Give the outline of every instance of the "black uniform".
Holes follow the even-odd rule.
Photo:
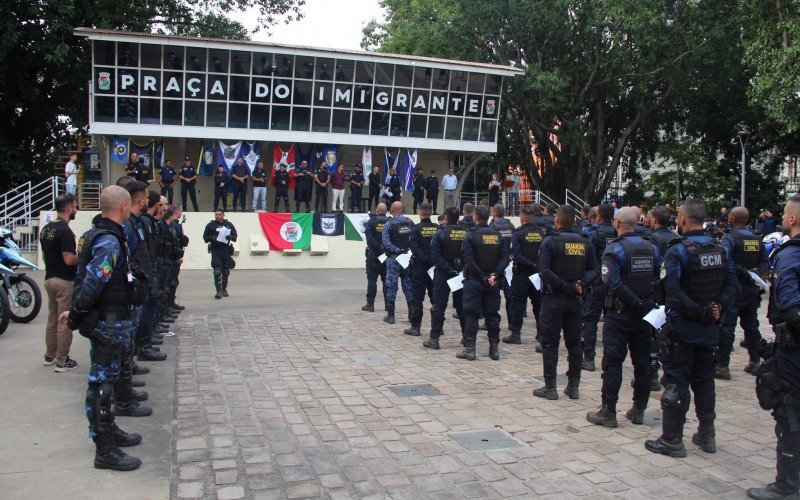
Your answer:
[[[188,211],[187,194],[190,198],[195,211],[199,211],[196,196],[196,179],[189,181],[181,180],[181,190],[182,206],[184,211]],[[195,167],[190,164],[182,166],[179,172],[179,175],[187,179],[193,179],[197,174]]]
[[[235,264],[232,257],[233,253],[233,246],[229,243],[237,240],[237,233],[235,228],[231,222],[225,219],[221,224],[214,219],[207,224],[202,237],[209,245],[209,251],[211,254],[211,264],[213,271],[214,282],[217,293],[227,297],[226,292],[230,270]],[[217,241],[217,235],[222,227],[228,228],[230,232],[226,243]]]
[[[371,214],[364,231],[367,245],[365,251],[366,263],[365,261],[367,280],[366,307],[370,308],[374,306],[374,302],[377,292],[377,280],[380,276],[385,296],[385,289],[386,267],[378,258],[383,254],[382,233],[385,225],[388,219],[385,215],[379,215]]]
[[[493,219],[488,226],[500,232],[503,237],[503,241],[507,248],[509,255],[511,255],[511,250],[512,238],[515,227],[508,219],[505,218]],[[506,306],[506,317],[510,319],[511,313],[511,296],[512,292],[511,287],[511,283],[505,279],[505,275],[504,273],[502,288]]]
[[[227,194],[229,179],[225,172],[219,173],[218,171],[214,176],[213,180],[214,184],[214,211],[218,210],[220,201],[222,205],[223,210],[227,212]]]
[[[240,166],[237,162],[233,167],[231,171],[231,182],[233,193],[232,209],[235,211],[237,207],[237,201],[241,200],[239,204],[243,213],[246,209],[247,182],[246,178],[251,175],[248,168],[243,162]],[[245,179],[244,181],[240,181],[232,177],[234,175],[241,177]]]
[[[435,175],[431,175],[426,178],[426,182],[425,186],[427,202],[431,203],[433,210],[434,214],[437,213],[437,209],[439,192],[439,180]]]
[[[444,316],[451,290],[446,282],[464,270],[463,257],[463,244],[468,232],[464,227],[458,224],[448,224],[438,229],[431,242],[431,255],[435,266],[433,292],[433,308],[431,312],[431,327],[430,338],[437,341],[443,332]],[[462,337],[462,343],[465,342],[465,318],[462,305],[463,288],[452,293],[453,297],[453,305],[458,315]]]
[[[414,176],[413,181],[413,210],[416,215],[418,206],[422,204],[424,199],[425,190],[425,186],[427,182],[426,178],[421,172],[417,172]]]
[[[541,244],[546,236],[546,230],[531,223],[523,225],[515,230],[512,236],[513,272],[511,286],[512,291],[511,298],[511,305],[509,319],[509,328],[512,334],[506,341],[510,343],[518,343],[523,322],[523,315],[528,298],[530,299],[533,313],[536,323],[536,337],[539,338],[539,328],[538,321],[541,305],[541,293],[534,286],[530,279],[538,270],[538,261]]]
[[[286,213],[290,212],[289,203],[288,192],[291,179],[288,171],[278,170],[274,176],[275,193],[274,212],[277,212],[279,207],[279,202],[282,198],[284,201],[284,206]]]
[[[388,182],[388,186],[391,196],[387,200],[387,205],[389,205],[395,201],[402,201],[401,189],[401,185],[399,177],[397,174],[391,174]]]
[[[315,211],[319,212],[320,200],[322,200],[323,211],[325,211],[328,204],[328,184],[326,184],[330,177],[330,175],[327,169],[323,167],[317,171],[316,175],[319,182],[325,184],[324,187],[315,182],[316,195],[315,196]]]
[[[584,358],[590,361],[594,361],[597,338],[598,325],[607,293],[605,284],[601,281],[597,281],[591,284],[588,297],[583,303],[582,314],[583,324],[582,328],[583,352]],[[601,259],[607,245],[617,237],[616,231],[610,223],[605,222],[599,225],[589,233],[589,238],[595,250],[595,257],[598,263]]]
[[[296,212],[300,212],[300,207],[301,203],[305,203],[307,213],[310,212],[310,205],[313,181],[312,174],[307,167],[299,166],[294,170],[294,178],[296,183],[295,190],[295,196]]]
[[[359,170],[350,175],[350,188],[351,192],[350,203],[350,209],[352,213],[362,213],[362,201],[363,185],[358,185],[355,183],[361,184],[365,181],[363,174]]]
[[[428,217],[423,219],[412,228],[410,239],[410,247],[413,257],[410,272],[411,276],[412,290],[411,310],[409,312],[409,317],[412,328],[420,329],[423,314],[423,304],[426,292],[432,303],[433,297],[433,281],[428,274],[428,270],[433,264],[431,252],[431,241],[439,226]]]
[[[650,240],[658,247],[662,261],[671,242],[681,237],[667,227],[662,226],[651,232]],[[651,372],[651,379],[653,382],[651,386],[651,390],[661,390],[660,382],[656,385],[658,381],[658,372],[661,368],[660,361],[660,346],[654,335],[650,344]],[[657,287],[655,300],[663,306],[663,297],[660,291]]]
[[[369,183],[368,190],[369,198],[367,206],[367,211],[373,210],[373,200],[375,208],[379,204],[379,200],[381,188],[380,184],[382,183],[380,174],[372,172],[368,177]]]

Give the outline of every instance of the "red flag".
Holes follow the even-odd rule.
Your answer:
[[[288,150],[284,151],[278,143],[274,143],[273,163],[273,167],[269,181],[270,185],[274,186],[274,177],[277,170],[279,170],[281,164],[287,164],[287,170],[290,174],[290,183],[289,188],[294,188],[294,180],[293,173],[295,166],[295,144],[292,144]]]

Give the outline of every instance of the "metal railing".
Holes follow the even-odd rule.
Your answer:
[[[565,203],[573,206],[576,210],[580,211],[587,202],[581,198],[576,194],[569,189],[565,189]]]
[[[4,227],[13,231],[19,227],[30,226],[33,219],[38,219],[40,211],[53,209],[56,196],[65,192],[65,180],[61,177],[54,176],[34,185],[29,181],[5,193],[0,196],[0,227]],[[20,232],[20,246],[23,251],[36,251],[38,241],[35,232]]]

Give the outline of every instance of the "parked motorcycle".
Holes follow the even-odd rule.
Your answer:
[[[13,233],[5,228],[0,228],[0,264],[11,270],[11,274],[2,272],[2,285],[5,298],[8,304],[9,317],[13,322],[27,323],[33,320],[39,313],[42,303],[42,297],[40,289],[34,279],[18,271],[21,265],[38,271],[37,266],[21,256],[21,251],[13,237]]]
[[[10,311],[7,294],[4,293],[0,293],[0,335],[2,335],[6,330],[9,324],[10,318]],[[17,274],[11,269],[1,264],[0,265],[0,274],[5,280],[6,276],[13,277]]]

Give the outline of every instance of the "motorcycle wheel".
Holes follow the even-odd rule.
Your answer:
[[[16,299],[12,302],[10,299],[11,295],[6,292],[6,298],[8,310],[8,314],[11,320],[18,323],[27,323],[33,320],[37,316],[40,311],[42,303],[42,297],[40,289],[34,280],[25,274],[17,277],[8,278]]]
[[[9,324],[10,320],[8,299],[6,293],[0,293],[0,335],[2,335],[6,330]]]

